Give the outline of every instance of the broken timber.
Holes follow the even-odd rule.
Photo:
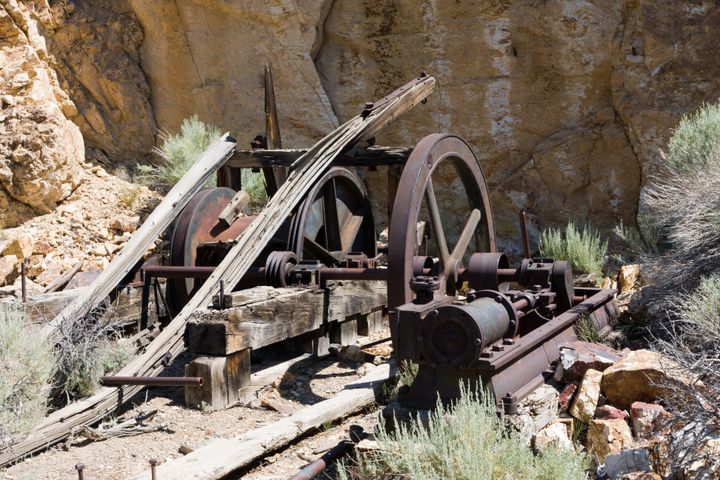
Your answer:
[[[269,425],[249,431],[235,438],[225,439],[214,439],[184,457],[161,464],[158,468],[157,476],[164,480],[219,479],[263,456],[267,453],[283,446],[305,433],[326,423],[342,418],[375,402],[381,386],[396,376],[396,371],[388,363],[373,368],[363,377],[347,386],[334,397],[304,408],[293,414]],[[147,478],[144,474],[134,479],[143,480]]]
[[[68,319],[81,318],[100,304],[128,275],[155,241],[167,228],[196,192],[200,190],[213,173],[226,162],[233,152],[236,141],[226,133],[211,144],[198,160],[178,182],[133,235],[121,252],[89,287],[49,323],[44,326],[42,331],[45,336],[51,336]]]
[[[413,149],[408,147],[394,147],[372,146],[364,148],[356,148],[338,157],[334,164],[339,166],[368,167],[404,165]],[[308,151],[304,149],[250,149],[248,150],[236,150],[232,157],[228,160],[227,166],[238,168],[260,168],[274,166],[289,166]]]
[[[174,359],[184,350],[183,339],[186,324],[194,310],[207,307],[218,290],[220,281],[227,285],[236,285],[280,227],[282,222],[303,199],[318,179],[326,172],[337,157],[357,144],[372,137],[397,118],[418,104],[434,91],[435,81],[432,76],[421,76],[387,97],[374,109],[353,118],[322,139],[292,164],[291,174],[259,216],[239,236],[235,245],[212,274],[183,309],[148,346],[145,352],[116,374],[120,376],[154,376],[162,371],[168,358]],[[121,388],[102,388],[94,395],[50,414],[25,440],[0,453],[0,467],[27,455],[46,448],[64,439],[74,427],[93,424],[113,412],[118,405],[140,391],[142,387],[130,386]],[[226,137],[210,146],[211,151],[226,144],[228,156],[235,145]],[[218,161],[212,164],[216,168],[224,162]],[[189,195],[181,201],[189,201]],[[106,288],[98,285],[97,290]]]

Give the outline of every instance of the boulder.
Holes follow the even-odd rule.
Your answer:
[[[559,379],[566,383],[581,380],[588,369],[593,369],[601,372],[621,359],[622,355],[617,351],[606,345],[595,343],[579,341],[572,341],[564,344],[560,346],[560,361],[559,363],[562,367]]]
[[[112,219],[110,223],[110,227],[115,230],[122,232],[133,232],[138,228],[139,216],[132,217],[125,215],[119,215]]]
[[[12,239],[2,251],[2,255],[14,255],[19,260],[27,259],[33,254],[34,244],[33,238],[29,235],[20,233],[17,237]]]
[[[600,419],[617,419],[626,420],[628,416],[628,413],[622,410],[616,408],[610,405],[604,405],[597,408],[595,412],[595,418]]]
[[[534,434],[538,432],[556,419],[558,412],[558,394],[555,388],[544,383],[524,399],[519,402],[517,406],[517,413],[503,416],[507,427],[517,432],[529,447]]]
[[[570,409],[570,414],[574,417],[586,423],[593,419],[599,401],[601,384],[603,373],[593,369],[589,369],[585,374],[574,401]]]
[[[628,291],[633,290],[638,281],[640,274],[640,266],[635,264],[631,265],[623,265],[620,269],[618,277],[618,284],[620,293]]]
[[[0,286],[12,284],[17,274],[15,267],[18,259],[15,255],[8,255],[0,257]]]
[[[536,452],[541,453],[551,448],[563,450],[574,450],[573,444],[569,437],[567,428],[565,424],[559,422],[555,422],[542,429],[535,435],[533,443]]]
[[[633,442],[632,433],[627,423],[623,420],[614,419],[612,420],[600,420],[594,419],[590,421],[587,433],[587,449],[597,455],[599,463],[604,463],[605,457],[612,452],[617,452],[623,449],[631,446]]]
[[[635,472],[643,472],[647,473],[652,471],[650,454],[646,448],[638,448],[634,449],[624,449],[618,452],[614,452],[608,453],[604,460],[605,472],[610,479],[614,479],[624,474]]]
[[[661,405],[637,401],[632,403],[630,410],[630,414],[634,433],[636,438],[641,439],[648,439],[654,434],[658,426],[658,419],[664,418],[669,415]]]
[[[609,403],[624,409],[629,409],[632,403],[636,401],[651,402],[668,394],[676,387],[693,383],[693,378],[675,362],[656,352],[648,350],[637,350],[630,353],[612,366],[605,370],[602,380],[602,390]]]

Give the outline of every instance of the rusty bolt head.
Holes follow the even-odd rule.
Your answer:
[[[83,471],[84,469],[84,464],[83,464],[80,463],[75,465],[75,469],[78,471]]]
[[[159,463],[158,462],[155,458],[149,460],[149,464],[154,467],[155,466]]]

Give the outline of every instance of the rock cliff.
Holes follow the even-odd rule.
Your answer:
[[[413,144],[429,132],[446,131],[462,134],[475,147],[491,186],[501,238],[512,243],[517,236],[516,211],[523,208],[532,214],[531,236],[545,225],[587,220],[606,230],[621,221],[633,224],[640,190],[656,167],[659,152],[681,115],[718,98],[720,91],[720,63],[712,54],[720,28],[720,9],[711,1],[657,3],[649,0],[526,1],[354,0],[254,0],[246,2],[213,0],[101,0],[94,2],[0,0],[2,122],[3,136],[0,159],[1,204],[10,205],[0,216],[0,226],[16,223],[20,215],[49,209],[78,183],[72,168],[83,158],[83,139],[90,155],[111,162],[147,162],[157,128],[176,131],[183,118],[193,115],[236,134],[242,145],[263,129],[262,68],[268,61],[273,67],[285,145],[306,146],[357,112],[365,101],[380,97],[424,69],[438,78],[439,91],[424,105],[377,139],[382,144]],[[16,155],[18,140],[33,134],[44,152],[28,164],[25,145]],[[42,104],[42,117],[32,117],[37,108],[23,105],[30,96]],[[378,207],[386,201],[384,188],[372,188]],[[387,174],[370,173],[373,185],[382,186]],[[52,124],[43,138],[40,127]]]

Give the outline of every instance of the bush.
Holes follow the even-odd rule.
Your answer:
[[[182,121],[180,134],[171,135],[167,132],[161,132],[161,136],[163,143],[161,147],[154,149],[155,153],[161,157],[162,163],[157,166],[143,165],[138,168],[139,173],[138,180],[145,185],[167,189],[172,188],[198,159],[211,143],[222,134],[218,129],[199,120],[197,116],[193,116]],[[212,176],[208,181],[208,186],[214,186],[216,177]]]
[[[607,250],[607,241],[602,242],[599,233],[587,225],[581,230],[577,229],[574,224],[569,222],[563,234],[560,229],[546,229],[541,233],[540,242],[540,252],[543,257],[569,261],[575,271],[594,274],[599,278],[602,274],[602,268]]]
[[[339,478],[362,480],[389,478],[391,474],[397,476],[404,474],[415,480],[434,479],[498,479],[561,480],[586,479],[586,456],[568,451],[551,451],[536,457],[515,433],[504,433],[503,419],[496,414],[494,402],[487,396],[464,389],[460,400],[452,407],[438,406],[436,412],[431,415],[427,427],[419,419],[408,426],[399,423],[396,432],[386,433],[382,420],[377,435],[379,450],[359,455],[356,462],[340,466]]]
[[[44,418],[55,372],[56,361],[52,347],[39,333],[35,327],[26,324],[22,313],[12,307],[0,306],[0,448],[4,448],[13,443],[16,437],[25,435]]]
[[[674,172],[681,173],[688,173],[706,168],[709,160],[715,157],[720,148],[720,104],[713,105],[703,105],[695,112],[683,117],[668,143],[667,150],[663,155],[665,165]]]

